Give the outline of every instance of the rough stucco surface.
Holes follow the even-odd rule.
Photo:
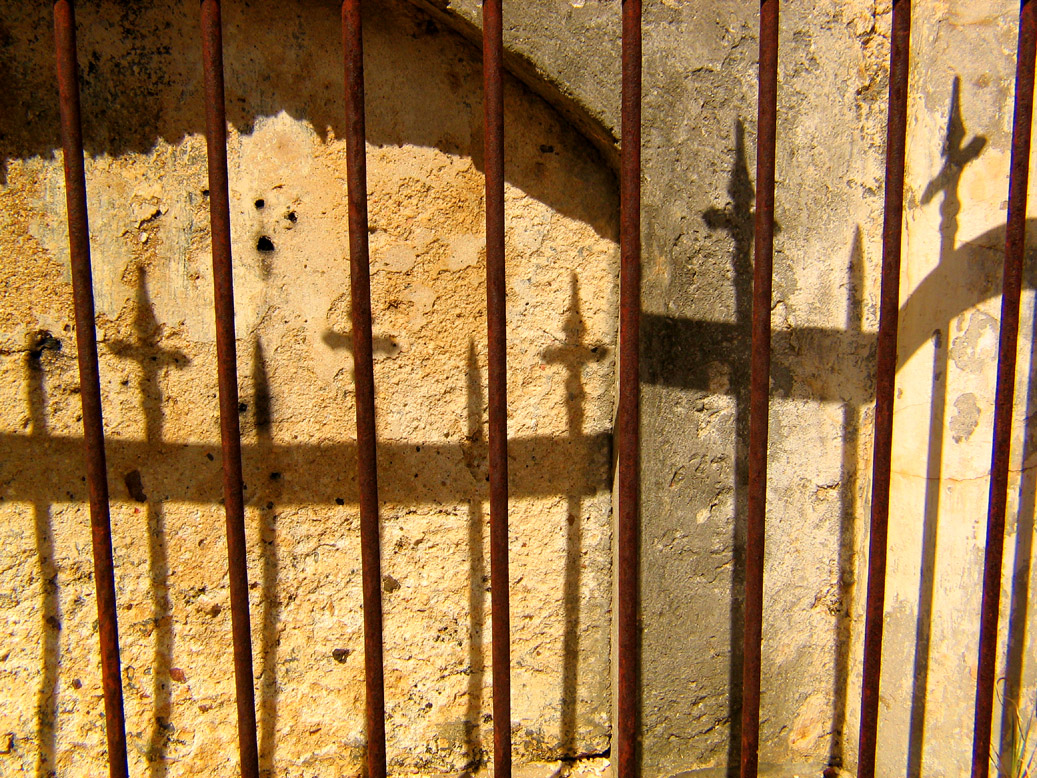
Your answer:
[[[700,768],[736,768],[744,499],[756,95],[757,5],[661,0],[644,7],[644,149],[642,676],[643,766],[650,776]],[[781,3],[774,322],[764,639],[762,761],[790,773],[855,762],[870,484],[874,349],[877,314],[890,2]],[[879,749],[881,775],[965,774],[970,750],[979,593],[984,535],[1018,5],[997,0],[915,2],[904,263],[886,636]],[[604,138],[619,135],[619,3],[589,0],[528,0],[521,12],[505,13],[506,37],[520,72],[549,79],[565,100],[583,107]],[[1030,623],[1033,496],[1030,461],[1013,461],[1002,614],[1002,638],[999,671],[1010,699],[1033,700],[1033,668],[1023,662]],[[1030,457],[1032,299],[1024,299],[1014,449]],[[459,15],[468,27],[478,25],[478,0],[419,0]],[[1007,732],[995,721],[995,743]]]
[[[79,11],[88,183],[131,773],[155,776],[236,775],[236,741],[220,464],[199,43],[195,8],[85,1]],[[350,339],[341,60],[336,3],[262,1],[225,9],[233,234],[253,636],[262,764],[273,776],[335,776],[358,772],[363,758],[363,646]],[[485,316],[480,74],[477,50],[407,6],[381,3],[366,15],[370,204],[383,556],[389,760],[394,774],[456,772],[485,764],[492,744],[485,415]],[[518,763],[602,753],[609,748],[610,472],[616,318],[615,185],[597,152],[541,100],[513,81],[507,87],[508,296],[511,463],[512,722]],[[105,772],[102,705],[71,304],[49,17],[47,6],[6,3],[0,18],[0,116],[0,253],[4,255],[0,315],[0,613],[0,774],[95,775]]]
[[[645,3],[642,567],[642,764],[649,777],[689,770],[719,775],[738,762],[741,599],[756,94],[756,5],[662,0]],[[794,774],[855,763],[868,525],[890,2],[787,2],[782,2],[771,422],[761,756],[766,768]],[[344,288],[341,145],[334,139],[340,83],[335,57],[282,55],[286,37],[323,52],[337,48],[334,3],[309,3],[328,36],[260,3],[250,36],[229,35],[243,365],[253,513],[256,643],[268,745],[276,724],[278,769],[307,759],[330,770],[355,769],[360,759],[359,587],[356,574]],[[1017,5],[1001,0],[915,2],[901,320],[879,756],[880,775],[965,775],[969,753],[1007,178]],[[488,670],[467,655],[474,627],[489,609],[473,581],[487,573],[475,483],[484,476],[475,375],[482,354],[478,268],[464,266],[480,226],[478,55],[421,24],[373,13],[369,59],[376,299],[387,303],[377,314],[386,498],[385,550],[417,565],[387,569],[392,735],[399,747],[419,743],[395,769],[458,769],[488,747],[488,725],[466,732],[489,703]],[[169,52],[194,51],[193,20],[161,33],[165,58],[156,70],[148,45],[123,51],[120,35],[83,43],[112,57],[87,72],[88,115],[115,104],[94,127],[91,171],[116,170],[110,217],[97,222],[99,291],[112,432],[128,442],[113,467],[124,568],[138,565],[123,641],[132,641],[137,754],[159,745],[177,758],[168,769],[232,760],[231,684],[225,656],[209,643],[228,640],[215,465],[200,460],[216,452],[203,201],[175,204],[166,193],[204,189],[197,90],[197,74]],[[613,187],[579,137],[518,89],[509,95],[512,249],[531,268],[511,284],[515,527],[513,592],[534,618],[515,621],[516,711],[524,759],[557,757],[571,730],[578,751],[608,747],[608,436],[612,361],[614,330]],[[24,34],[0,33],[0,44],[29,40],[41,66],[6,81],[37,86],[0,97],[3,114],[27,118],[15,135],[0,137],[8,161],[0,211],[42,214],[1,237],[38,262],[6,284],[5,329],[5,440],[21,441],[2,465],[22,503],[5,507],[4,602],[17,634],[4,671],[10,702],[0,708],[32,737],[36,704],[60,722],[56,744],[67,760],[74,742],[101,743],[96,674],[53,664],[56,647],[91,645],[92,595],[75,449],[29,448],[27,436],[75,436],[76,404],[64,273],[60,174],[53,158],[54,106],[34,99],[51,93],[46,19]],[[519,0],[504,6],[511,67],[614,160],[619,108],[619,1]],[[1034,699],[1034,673],[1024,636],[1033,629],[1033,310],[1032,293],[1024,301],[998,675],[1008,699]],[[410,0],[470,37],[478,33],[479,0]],[[174,730],[149,725],[156,670],[166,661]],[[566,641],[579,635],[579,705],[565,709]],[[179,239],[196,287],[152,258]],[[578,264],[579,317],[571,303],[570,263],[550,261],[550,250],[601,259]],[[588,564],[575,577],[551,578],[577,546]],[[140,542],[149,525],[186,528],[146,550]],[[148,501],[135,506],[119,484],[136,469]],[[36,758],[16,737],[0,765]],[[585,593],[576,626],[564,604],[575,586]],[[144,569],[165,554],[169,575],[153,584]],[[250,248],[264,235],[277,246],[266,262]],[[106,87],[105,71],[114,69],[133,89]],[[60,353],[49,340],[24,341],[43,328],[61,339]],[[154,314],[137,318],[144,281]],[[995,743],[1007,744],[1007,726],[995,721]]]

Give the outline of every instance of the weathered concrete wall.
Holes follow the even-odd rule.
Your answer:
[[[94,274],[113,504],[113,527],[131,771],[152,776],[235,775],[237,761],[220,463],[198,22],[193,5],[83,2],[79,18]],[[225,8],[233,231],[253,630],[262,766],[274,776],[336,776],[358,772],[363,757],[363,653],[350,342],[342,70],[336,2],[263,2]],[[393,773],[447,773],[480,767],[491,747],[485,414],[485,316],[479,51],[404,4],[378,3],[366,15],[370,197],[385,612],[388,753]],[[610,472],[617,287],[615,179],[592,146],[526,87],[507,85],[508,290],[512,521],[513,722],[518,763],[601,753],[609,748]],[[0,313],[0,609],[4,626],[0,659],[0,774],[93,775],[104,773],[103,723],[74,342],[48,5],[4,3],[0,31],[0,251],[3,255]]]
[[[756,64],[756,5],[663,0],[645,4],[643,466],[643,757],[648,774],[736,766],[746,433]],[[762,761],[790,770],[855,763],[868,503],[890,2],[782,2],[774,326],[763,696]],[[962,774],[970,744],[981,555],[983,547],[1017,11],[1013,3],[934,0],[915,4],[908,195],[885,668],[879,764],[883,774]],[[549,79],[565,104],[581,105],[603,139],[619,134],[619,2],[530,0],[504,20],[518,72]],[[1033,700],[1033,668],[1023,666],[1029,614],[1034,484],[1017,456],[1011,497],[1002,625],[1014,638],[1001,652],[1009,695]],[[1014,450],[1030,453],[1032,299],[1025,299]],[[478,0],[419,0],[461,16],[463,29],[478,25]]]
[[[643,763],[646,776],[696,770],[718,775],[737,763],[757,45],[754,3],[660,0],[645,6],[643,496]],[[311,1],[292,12],[259,3],[246,36],[240,9],[227,6],[242,366],[253,513],[257,664],[268,760],[276,737],[276,770],[349,771],[360,763],[362,697],[351,437],[341,143],[336,3]],[[119,502],[116,518],[123,583],[131,713],[138,752],[164,753],[152,773],[232,768],[233,730],[217,477],[214,359],[209,337],[205,188],[194,19],[178,17],[147,44],[125,44],[127,30],[158,28],[161,16],[114,4],[84,8],[84,60],[90,149],[104,362],[117,496],[129,501],[138,470],[145,503]],[[855,763],[865,576],[890,2],[782,3],[769,511],[765,597],[762,758],[767,768],[790,774]],[[368,9],[375,292],[384,479],[392,738],[399,772],[459,770],[488,748],[488,684],[482,523],[481,338],[478,54],[427,23],[374,3]],[[515,525],[513,540],[515,617],[515,707],[522,761],[605,750],[608,743],[608,450],[613,372],[615,274],[613,185],[587,140],[614,162],[619,102],[618,0],[523,0],[505,6],[506,42],[513,71],[564,114],[569,126],[519,87],[509,93],[512,344]],[[881,775],[964,775],[970,746],[980,572],[984,534],[1017,7],[1005,0],[915,2],[900,357],[880,740]],[[0,764],[32,765],[35,736],[67,765],[75,742],[101,743],[95,660],[65,658],[93,644],[91,586],[75,437],[77,406],[64,261],[61,179],[56,160],[47,20],[18,7],[19,26],[0,33],[2,75],[19,90],[0,95],[1,115],[26,118],[1,136],[0,218],[19,220],[0,232],[4,252],[29,259],[5,264],[4,343],[4,602],[12,627],[0,731],[23,732]],[[1036,682],[1024,637],[1032,628],[1033,446],[1033,296],[1024,302],[999,671],[1007,697],[1033,701]],[[478,33],[479,0],[409,0],[469,37]],[[275,244],[271,255],[254,250],[262,236]],[[62,342],[32,341],[44,329]]]

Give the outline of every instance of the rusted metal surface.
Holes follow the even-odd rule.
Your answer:
[[[230,597],[240,765],[244,778],[259,778],[248,589],[238,397],[231,247],[230,212],[227,163],[221,11],[219,0],[201,0],[201,16],[208,172],[209,180],[218,378],[221,432],[223,482],[228,548]]]
[[[383,621],[381,591],[380,541],[375,415],[367,194],[365,101],[362,30],[360,0],[345,0],[342,5],[342,27],[345,75],[348,210],[350,257],[351,304],[357,431],[357,474],[360,514],[362,577],[364,621],[367,751],[367,771],[369,778],[385,778],[386,768],[383,655]]]
[[[768,430],[769,382],[771,341],[771,300],[773,245],[778,36],[779,0],[761,0],[759,41],[758,134],[754,236],[754,271],[751,344],[747,512],[745,557],[746,561],[743,652],[741,768],[741,778],[756,778],[758,765],[761,653]]]
[[[493,711],[494,731],[494,778],[509,778],[511,771],[510,635],[508,516],[507,408],[504,172],[502,0],[483,0],[483,19],[484,148],[486,189],[486,248],[488,356],[488,459],[490,485],[490,537]]]
[[[1005,522],[1007,498],[1023,261],[1025,246],[1025,225],[1037,38],[1037,10],[1032,0],[1022,0],[1020,16],[1017,58],[1016,86],[1007,219],[994,423],[994,431],[984,569],[973,743],[972,778],[987,778],[990,760],[990,748]]]
[[[124,778],[128,773],[120,663],[109,501],[96,337],[79,86],[75,14],[73,0],[57,0],[54,5],[54,21],[61,132],[64,168],[80,385],[90,511],[93,560],[98,613],[98,622],[109,768],[111,778]]]
[[[886,164],[879,331],[877,345],[876,394],[869,558],[858,767],[860,778],[873,778],[875,766],[886,566],[895,379],[897,362],[897,346],[904,190],[911,14],[911,0],[895,0],[893,8],[887,129]]]
[[[639,383],[641,246],[640,198],[641,188],[641,79],[642,73],[641,0],[624,0],[622,7],[622,50],[620,198],[620,284],[619,395],[617,420],[618,494],[617,527],[617,618],[618,622],[616,755],[618,778],[632,778],[639,774],[638,734],[639,720],[639,538],[640,466]]]

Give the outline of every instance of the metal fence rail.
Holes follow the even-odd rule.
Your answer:
[[[641,0],[624,0],[622,8],[622,91],[620,205],[620,251],[619,393],[617,415],[617,559],[616,594],[618,627],[616,753],[618,778],[631,778],[638,774],[638,744],[639,656],[639,498],[640,476],[639,381],[641,237],[640,218],[641,154]]]
[[[345,66],[348,220],[350,251],[351,310],[353,335],[357,433],[357,476],[360,507],[362,580],[364,623],[367,746],[367,767],[370,778],[384,778],[386,771],[381,576],[374,389],[366,162],[365,98],[360,0],[345,0],[342,5],[343,46]]]
[[[858,773],[861,778],[874,778],[876,750],[889,508],[895,378],[897,362],[897,341],[903,213],[911,14],[911,0],[898,0],[893,4],[887,122],[885,189],[880,300],[880,315],[876,362],[876,387],[870,537],[858,760]]]
[[[615,759],[619,778],[639,775],[639,326],[640,326],[642,0],[622,0],[619,393],[616,433],[618,675]],[[109,767],[112,778],[128,776],[101,397],[95,331],[73,0],[54,0],[55,42]],[[259,778],[239,428],[220,0],[200,0],[225,507],[241,775]],[[350,260],[366,674],[367,775],[384,778],[386,765],[378,495],[369,263],[361,0],[343,0],[342,35],[344,52]],[[742,679],[741,778],[758,775],[780,0],[760,0],[758,127],[751,372],[743,678]],[[901,253],[911,17],[911,0],[893,0],[872,491],[859,744],[859,776],[874,778],[888,526]],[[511,776],[502,0],[483,0],[494,778]],[[1021,1],[997,384],[977,679],[972,778],[988,778],[996,650],[1025,229],[1037,28],[1037,12],[1031,0]]]
[[[92,549],[97,600],[106,730],[110,775],[114,778],[128,776],[123,697],[121,681],[110,513],[94,310],[83,142],[81,119],[74,0],[57,0],[54,5],[55,41],[61,127],[78,358],[91,522]]]
[[[995,658],[1000,597],[1015,380],[1016,357],[1025,237],[1025,225],[1035,70],[1035,45],[1037,41],[1037,14],[1033,0],[1022,0],[1019,24],[1012,144],[995,403],[994,432],[984,566],[973,745],[972,778],[986,778],[989,770],[991,730],[995,677]]]
[[[218,381],[222,453],[222,468],[228,550],[228,563],[238,735],[241,772],[245,778],[258,778],[259,770],[248,588],[242,469],[231,247],[230,202],[228,175],[221,9],[220,0],[201,0],[201,16],[210,216],[211,224]]]
[[[766,487],[771,345],[771,318],[777,101],[779,0],[761,0],[759,38],[757,185],[754,230],[754,265],[751,342],[747,514],[746,522],[742,700],[741,778],[753,778],[757,775],[759,737]]]
[[[490,533],[492,708],[493,712],[494,778],[508,778],[511,773],[510,633],[508,530],[508,485],[505,256],[503,37],[502,0],[483,0],[484,159],[485,166],[487,327],[488,331],[488,456],[490,491]]]

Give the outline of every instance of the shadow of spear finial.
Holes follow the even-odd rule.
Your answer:
[[[923,192],[921,203],[925,205],[932,201],[940,191],[944,192],[944,199],[941,205],[941,259],[953,249],[958,226],[957,219],[961,206],[958,190],[965,165],[979,157],[987,142],[986,136],[978,135],[964,145],[966,133],[960,106],[960,77],[954,76],[947,129],[942,151],[944,165]]]
[[[580,308],[578,280],[574,272],[571,276],[570,304],[563,325],[564,341],[559,341],[559,345],[549,347],[542,352],[542,357],[546,363],[563,365],[567,372],[566,386],[567,400],[567,410],[570,436],[579,436],[582,432],[584,390],[582,384],[582,370],[584,365],[600,362],[608,356],[609,348],[603,345],[586,345],[582,342],[585,328]]]

